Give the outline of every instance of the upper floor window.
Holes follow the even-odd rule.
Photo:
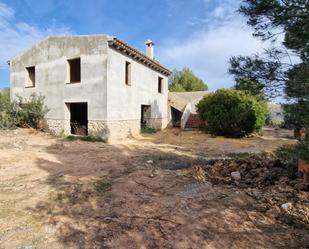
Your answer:
[[[163,93],[163,78],[162,77],[158,77],[158,91],[159,93]]]
[[[25,83],[25,87],[35,87],[35,66],[31,66],[33,67],[28,67],[26,68],[27,74],[26,82]]]
[[[81,82],[81,59],[79,58],[74,58],[76,59],[72,59],[68,60],[69,66],[69,83],[77,83]]]
[[[127,85],[131,85],[131,63],[126,61],[125,66],[125,84]]]

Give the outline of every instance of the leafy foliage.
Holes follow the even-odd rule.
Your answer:
[[[9,89],[5,89],[0,92],[0,128],[10,128],[14,127],[17,121],[15,116],[13,116],[13,106],[10,101],[10,93]]]
[[[198,91],[204,91],[208,90],[208,86],[200,79],[196,76],[194,74],[189,68],[184,68],[183,70],[179,71],[175,69],[169,80],[169,90],[173,92]]]
[[[248,18],[248,24],[254,28],[254,36],[260,37],[264,40],[275,39],[283,33],[284,35],[284,45],[288,48],[293,50],[298,53],[303,60],[308,59],[309,51],[309,46],[308,42],[309,38],[309,4],[308,0],[255,0],[244,0],[239,10],[242,13]]]
[[[141,129],[141,133],[149,134],[153,134],[157,132],[157,129],[149,127],[144,127]]]
[[[243,76],[252,79],[261,83],[269,96],[277,96],[285,93],[290,104],[285,106],[285,122],[287,126],[292,127],[299,128],[299,124],[303,127],[309,127],[308,118],[304,111],[309,109],[309,24],[309,0],[291,0],[287,1],[277,0],[244,0],[239,10],[243,14],[248,18],[247,24],[254,28],[253,35],[259,37],[263,40],[277,41],[278,37],[283,35],[284,39],[282,45],[276,45],[279,43],[273,43],[273,47],[262,54],[249,57],[238,56],[230,58],[230,73],[235,76],[236,81]],[[302,60],[297,64],[292,62],[292,58],[296,56]]]
[[[33,128],[38,129],[40,125],[41,120],[42,121],[49,110],[44,104],[44,97],[42,96],[38,96],[35,94],[31,94],[30,98],[28,99],[23,99],[22,97],[18,97],[18,101],[12,103],[17,108],[14,108],[14,112],[16,112],[16,116],[18,117],[18,124],[16,125],[23,127],[29,127]]]
[[[263,100],[267,99],[266,98],[264,91],[264,85],[255,79],[251,78],[241,77],[240,78],[236,80],[236,82],[235,89],[245,91],[250,94],[257,97],[257,99]]]
[[[285,92],[287,96],[294,97],[301,101],[309,101],[309,64],[307,63],[303,63],[296,65],[291,69],[287,72],[288,78],[288,79],[285,86]]]
[[[84,136],[70,135],[66,137],[66,140],[71,142],[72,141],[77,141],[81,140],[79,141],[94,142],[107,142],[107,140],[99,136]]]
[[[235,136],[243,136],[259,130],[265,125],[266,115],[268,111],[266,103],[260,102],[253,96],[242,91],[236,90],[221,89],[204,97],[197,105],[198,111],[203,121],[205,121],[205,129],[212,134],[218,135]]]
[[[307,101],[300,101],[298,102],[284,105],[284,114],[285,126],[288,128],[295,128],[308,127],[309,121],[309,105]]]
[[[16,101],[11,102],[10,97],[9,90],[4,90],[0,95],[0,128],[4,128],[25,127],[29,127],[37,129],[42,128],[41,125],[45,115],[49,110],[44,104],[44,96],[37,96],[33,93],[28,100],[18,97]]]
[[[251,79],[248,82],[247,80],[246,89],[253,93],[256,91],[256,87],[258,87],[259,91],[266,94],[269,98],[282,94],[284,84],[283,83],[286,79],[285,71],[282,67],[281,63],[278,59],[274,60],[267,58],[262,58],[258,54],[251,57],[247,56],[235,56],[230,59],[230,66],[229,73],[233,74],[237,85],[240,80],[245,79]],[[276,52],[272,51],[266,51],[264,55],[266,56],[270,56]]]

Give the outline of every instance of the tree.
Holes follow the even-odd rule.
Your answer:
[[[198,91],[204,91],[208,90],[208,86],[200,79],[196,76],[194,74],[189,68],[184,68],[183,70],[179,71],[175,69],[169,80],[169,90],[173,92]]]
[[[304,114],[304,110],[308,110],[309,104],[308,94],[309,84],[308,72],[309,66],[309,0],[244,0],[238,11],[248,18],[247,24],[254,28],[254,36],[259,37],[264,41],[268,40],[273,42],[273,47],[267,50],[262,54],[257,54],[251,57],[238,56],[230,58],[230,73],[235,76],[236,81],[243,77],[253,79],[252,83],[260,82],[263,86],[263,90],[271,97],[281,95],[285,93],[290,104],[285,107],[286,116],[290,126],[296,127],[300,125],[305,127],[309,127],[309,114]],[[292,58],[296,56],[301,60],[298,64],[292,63]],[[282,44],[278,45],[278,37],[283,35],[284,39]]]
[[[235,89],[245,91],[252,95],[257,97],[257,99],[264,101],[266,98],[264,90],[264,85],[257,80],[253,78],[243,77],[241,77],[236,79]]]

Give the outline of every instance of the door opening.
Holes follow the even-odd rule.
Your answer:
[[[172,107],[171,106],[171,111],[172,121],[173,127],[180,127],[181,125],[181,118],[183,113],[176,109]]]
[[[149,105],[141,105],[141,128],[149,127],[150,123],[151,113],[151,106]]]
[[[69,104],[70,110],[70,118],[71,134],[80,135],[84,135],[84,136],[88,135],[88,110],[87,103],[71,103]]]

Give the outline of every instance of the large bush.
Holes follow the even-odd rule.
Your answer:
[[[205,129],[212,134],[216,135],[235,136],[243,136],[251,133],[260,131],[265,124],[266,116],[268,112],[267,104],[264,102],[260,102],[253,96],[240,90],[221,89],[204,97],[197,105],[198,111],[202,120],[205,121]]]
[[[36,94],[32,94],[29,99],[24,99],[20,97],[19,96],[17,101],[13,102],[13,112],[12,114],[17,117],[17,125],[23,127],[29,127],[37,129],[41,128],[42,121],[44,120],[44,117],[49,110],[48,109],[44,104],[44,97],[42,96],[37,96]]]
[[[16,101],[11,102],[10,97],[9,90],[5,90],[0,93],[0,128],[7,129],[17,127],[29,127],[37,129],[41,128],[42,122],[46,113],[48,112],[48,108],[44,104],[44,96],[39,96],[32,94],[29,99],[25,99],[18,97]]]

